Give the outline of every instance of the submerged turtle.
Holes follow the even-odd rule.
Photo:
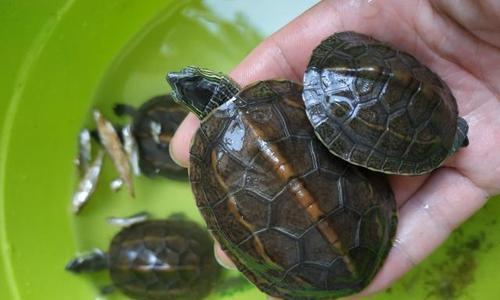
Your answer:
[[[440,166],[446,158],[468,144],[467,134],[468,126],[465,120],[459,117],[456,101],[447,85],[434,73],[409,54],[399,50],[363,34],[352,32],[341,32],[333,35],[325,40],[314,50],[305,73],[303,99],[305,103],[307,115],[314,128],[315,132],[324,145],[334,154],[351,163],[386,173],[413,175],[427,173]]]
[[[203,122],[192,140],[189,175],[198,207],[214,236],[242,273],[260,289],[270,295],[287,299],[315,299],[339,297],[357,292],[366,287],[380,268],[390,249],[397,224],[396,205],[392,191],[384,175],[352,165],[330,154],[315,136],[306,116],[301,95],[303,87],[290,81],[260,81],[236,93],[240,88],[224,75],[189,66],[180,73],[168,73],[168,80],[173,89],[174,97],[197,115]]]
[[[178,126],[187,114],[186,110],[175,102],[170,95],[162,95],[151,98],[137,109],[131,106],[124,104],[116,104],[114,108],[115,113],[120,116],[125,115],[133,116],[132,133],[137,142],[139,155],[139,165],[141,172],[147,176],[161,176],[169,178],[187,179],[187,172],[185,168],[181,167],[173,161],[169,153],[169,143]]]
[[[107,254],[100,250],[96,250],[84,256],[76,258],[67,264],[66,269],[75,273],[99,271],[108,268],[114,286],[131,298],[145,300],[161,300],[165,299],[190,300],[201,299],[208,294],[218,279],[220,272],[220,268],[213,256],[213,244],[207,231],[202,229],[199,225],[180,216],[173,216],[166,220],[145,220],[144,216],[140,215],[129,218],[115,218],[113,222],[126,225],[112,240]]]

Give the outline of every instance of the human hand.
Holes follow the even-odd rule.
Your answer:
[[[312,51],[322,40],[335,32],[351,30],[367,34],[393,45],[412,54],[439,75],[449,86],[457,100],[460,114],[468,123],[470,145],[448,159],[442,167],[427,175],[411,177],[389,176],[398,203],[400,216],[395,243],[382,269],[368,288],[361,293],[365,295],[385,288],[426,257],[446,239],[452,230],[480,208],[490,196],[500,193],[500,156],[494,153],[500,149],[500,81],[500,59],[500,4],[493,0],[473,1],[431,0],[411,1],[385,0],[360,1],[352,0],[322,1],[263,42],[229,75],[242,86],[258,80],[277,78],[286,78],[300,82]],[[171,154],[181,165],[188,166],[190,140],[200,123],[191,113],[179,128],[171,143]],[[233,265],[220,248],[216,246],[216,255],[225,266]]]

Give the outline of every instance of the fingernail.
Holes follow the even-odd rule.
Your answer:
[[[214,253],[216,260],[221,266],[227,269],[234,270],[236,270],[237,269],[234,264],[228,262],[224,259],[222,258],[223,254],[225,257],[225,255],[220,247],[216,246],[215,245]]]
[[[227,264],[217,255],[215,255],[216,261],[223,267],[227,269],[233,270],[237,269],[233,266],[231,266]]]
[[[176,158],[172,149],[172,143],[169,143],[169,148],[168,146],[169,152],[169,154],[171,158],[174,162],[175,163],[180,166],[186,168],[189,166],[183,164]]]

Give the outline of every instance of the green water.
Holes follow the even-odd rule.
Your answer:
[[[0,36],[9,42],[0,47],[0,57],[6,57],[0,80],[0,299],[14,300],[65,299],[124,299],[119,293],[108,297],[98,295],[98,288],[109,281],[105,272],[95,276],[75,276],[64,271],[63,266],[78,251],[85,251],[95,247],[106,248],[110,239],[118,229],[106,224],[104,218],[110,216],[122,216],[147,209],[156,217],[163,217],[173,212],[184,211],[190,218],[202,222],[196,209],[187,183],[158,179],[136,178],[136,199],[129,198],[125,190],[114,194],[108,187],[109,181],[117,176],[110,163],[106,161],[101,183],[95,196],[78,217],[71,215],[69,199],[77,180],[72,162],[76,151],[75,137],[83,124],[90,124],[88,112],[95,106],[111,117],[111,105],[116,102],[139,104],[151,96],[168,92],[164,77],[166,70],[175,70],[191,63],[227,72],[238,63],[259,41],[305,9],[312,1],[275,1],[272,5],[267,1],[171,1],[155,0],[140,2],[113,0],[104,1],[47,0],[38,6],[22,1],[0,3]],[[500,294],[497,271],[500,266],[500,220],[500,198],[491,201],[462,227],[436,252],[387,291],[373,297],[377,299],[496,299]],[[237,277],[219,285],[209,299],[265,299],[261,293]],[[228,272],[228,276],[236,276],[236,272]]]

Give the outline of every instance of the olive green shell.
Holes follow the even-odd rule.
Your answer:
[[[181,167],[173,161],[169,153],[169,147],[170,141],[182,120],[186,117],[187,111],[181,106],[174,101],[170,95],[160,95],[152,98],[140,106],[134,114],[132,129],[133,134],[137,141],[139,154],[139,165],[142,173],[148,176],[159,176],[178,179],[187,179],[187,172],[185,168]],[[160,130],[156,138],[152,128],[156,125]]]
[[[332,153],[354,164],[366,167],[373,170],[389,173],[414,175],[429,172],[441,165],[445,158],[455,151],[454,142],[457,136],[457,147],[463,146],[468,124],[463,120],[457,123],[458,113],[456,101],[447,85],[434,73],[416,60],[413,56],[365,35],[353,32],[341,32],[333,35],[325,40],[314,50],[304,77],[304,100],[308,117],[318,136]],[[457,132],[457,126],[461,130],[466,132]]]
[[[333,155],[318,141],[306,117],[301,97],[302,86],[289,81],[263,81],[246,88],[206,117],[194,137],[190,157],[190,177],[197,204],[211,231],[242,273],[266,294],[287,299],[315,299],[339,297],[360,291],[370,282],[381,266],[391,246],[397,223],[396,206],[391,188],[383,175],[349,164]]]
[[[170,219],[168,220],[157,220],[141,222],[125,228],[114,237],[109,248],[109,267],[111,278],[115,286],[131,298],[147,300],[161,300],[165,299],[180,300],[199,300],[208,294],[218,278],[220,268],[213,256],[213,244],[208,232],[195,223],[185,220]]]

